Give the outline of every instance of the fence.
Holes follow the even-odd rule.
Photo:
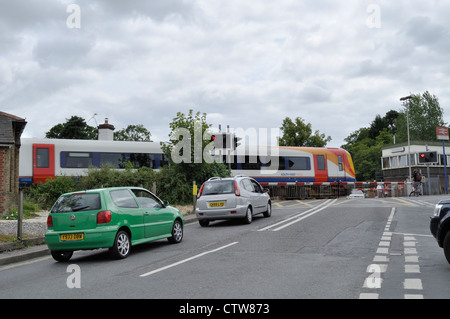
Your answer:
[[[372,198],[377,197],[395,197],[408,196],[411,191],[411,183],[403,182],[323,182],[325,183],[314,182],[306,183],[261,183],[261,185],[269,189],[269,193],[272,199],[311,199],[330,198],[345,197],[355,193],[364,194],[364,197]]]

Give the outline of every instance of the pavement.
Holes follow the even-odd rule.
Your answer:
[[[31,259],[42,257],[50,255],[50,251],[45,243],[45,237],[37,237],[39,238],[27,239],[22,241],[11,243],[0,243],[0,267],[6,265],[14,263],[24,262]],[[196,223],[198,221],[194,213],[190,215],[184,216],[185,224]]]

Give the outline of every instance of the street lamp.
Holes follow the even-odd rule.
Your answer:
[[[412,178],[411,177],[411,166],[410,139],[409,120],[409,102],[406,107],[406,101],[410,100],[413,97],[411,95],[404,97],[400,98],[400,101],[404,104],[406,108],[407,122],[407,130],[408,148],[408,157],[409,175],[409,180],[411,183]]]

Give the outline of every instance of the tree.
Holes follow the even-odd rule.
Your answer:
[[[134,141],[151,142],[151,133],[141,124],[137,125],[128,125],[127,128],[114,132],[114,139],[118,141]]]
[[[94,127],[88,125],[83,118],[77,116],[73,116],[69,119],[66,119],[66,122],[62,124],[58,124],[52,127],[46,134],[46,138],[63,139],[98,139],[98,130]]]
[[[279,140],[279,146],[300,146],[319,147],[323,147],[332,140],[330,136],[326,137],[325,134],[321,134],[317,129],[312,136],[312,128],[310,123],[306,124],[302,118],[298,117],[293,121],[287,116],[283,121],[281,128],[280,128],[283,133],[282,137]]]
[[[395,130],[393,123],[398,114],[397,112],[391,110],[383,117],[376,115],[375,119],[372,121],[369,127],[364,127],[350,134],[345,140],[347,144],[340,146],[352,154],[353,161],[355,167],[356,179],[360,181],[370,181],[375,179],[375,174],[377,171],[381,171],[381,164],[380,159],[382,155],[382,146],[394,143],[393,142],[393,133]]]
[[[395,122],[397,129],[397,141],[402,142],[407,141],[407,111],[409,107],[409,124],[410,140],[428,141],[432,141],[436,139],[436,127],[441,126],[447,126],[443,119],[443,109],[441,108],[437,97],[427,91],[422,94],[413,94],[411,99],[406,102],[404,108],[399,113],[399,115]]]
[[[215,162],[208,159],[209,152],[212,148],[209,138],[208,130],[211,126],[206,121],[206,113],[201,114],[199,111],[195,115],[191,109],[187,115],[179,112],[170,124],[171,131],[168,143],[162,143],[162,148],[165,155],[169,160],[170,165],[165,174],[176,176],[180,184],[191,185],[194,180],[199,185],[214,175],[222,177],[230,176],[230,172],[224,164]],[[186,199],[186,194],[180,196]]]

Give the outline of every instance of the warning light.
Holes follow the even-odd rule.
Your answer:
[[[423,164],[438,163],[438,161],[437,152],[433,151],[431,152],[423,152],[419,153],[419,163]]]
[[[216,136],[214,135],[212,135],[210,141],[212,142],[216,140]]]

